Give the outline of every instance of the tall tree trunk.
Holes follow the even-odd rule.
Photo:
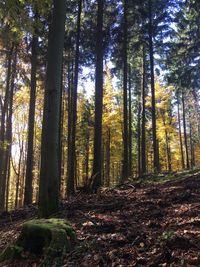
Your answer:
[[[131,70],[129,67],[129,134],[128,132],[129,142],[128,146],[129,150],[129,158],[128,156],[129,160],[128,159],[129,166],[129,177],[133,176],[132,175],[132,106],[131,89]]]
[[[89,176],[89,146],[90,134],[89,129],[86,133],[86,148],[85,163],[85,167],[86,179],[86,183],[87,183]]]
[[[29,110],[28,131],[28,145],[27,152],[26,169],[25,184],[24,201],[24,205],[28,205],[32,203],[32,193],[33,189],[32,188],[33,174],[34,156],[34,152],[33,148],[34,144],[34,131],[35,115],[36,95],[36,84],[37,64],[37,55],[38,39],[37,35],[33,35],[32,42],[31,66],[31,76],[30,97]],[[35,21],[36,23],[37,14],[35,17]]]
[[[152,116],[152,128],[153,140],[153,144],[154,164],[154,172],[158,172],[160,171],[159,160],[159,150],[157,144],[158,144],[156,128],[156,111],[155,94],[155,90],[154,71],[154,57],[153,38],[153,34],[152,7],[152,2],[153,1],[149,0],[149,44],[150,62],[151,82],[151,102],[152,108],[151,106]]]
[[[146,59],[145,48],[143,44],[143,55],[142,72],[142,122],[141,129],[142,133],[141,148],[141,172],[143,176],[147,171],[146,168],[146,131]]]
[[[181,127],[181,121],[180,114],[180,110],[179,97],[178,100],[178,117],[179,133],[179,137],[180,147],[181,157],[182,169],[186,168],[185,167],[184,155],[183,150],[182,134]]]
[[[93,169],[92,176],[96,177],[94,182],[93,185],[92,192],[96,192],[102,182],[101,179],[101,166],[102,162],[101,158],[102,144],[102,126],[103,92],[103,16],[104,4],[104,0],[98,0],[97,22],[96,49],[96,72],[95,77],[96,75],[95,86],[95,115],[94,138],[94,150]]]
[[[13,105],[13,101],[14,89],[16,72],[17,52],[17,47],[14,52],[14,57],[12,67],[12,71],[10,87],[9,102],[7,115],[6,128],[5,139],[7,144],[4,153],[5,153],[4,157],[3,166],[4,170],[2,175],[3,185],[2,183],[2,188],[5,188],[2,193],[2,206],[5,207],[5,197],[8,198],[7,196],[8,194],[9,180],[10,170],[9,171],[10,165],[10,161],[12,142],[12,125]],[[7,208],[7,203],[6,205],[6,210]]]
[[[195,166],[194,149],[193,133],[192,121],[191,112],[189,112],[189,121],[190,119],[189,123],[189,127],[190,143],[190,163],[191,167],[194,167]]]
[[[75,65],[74,82],[72,94],[72,111],[71,132],[71,137],[70,148],[69,148],[71,153],[69,155],[69,167],[67,183],[67,195],[73,195],[75,192],[74,184],[75,178],[75,164],[76,158],[75,160],[76,150],[76,131],[77,111],[77,94],[78,82],[79,62],[79,55],[80,35],[81,18],[82,8],[82,0],[79,0],[78,12],[77,23],[77,29],[76,44]]]
[[[188,145],[187,136],[186,122],[185,107],[185,103],[184,94],[182,91],[182,100],[183,116],[183,121],[184,137],[185,152],[186,154],[186,166],[188,170],[190,166],[189,161]]]
[[[67,99],[67,110],[68,114],[67,133],[67,167],[67,178],[69,177],[70,161],[71,147],[70,142],[71,144],[71,130],[72,112],[72,89],[71,74],[72,74],[71,67],[70,57],[69,56],[68,69],[68,82]],[[67,195],[69,194],[66,191]],[[68,181],[67,182],[68,184]],[[68,189],[67,190],[68,192]]]
[[[59,203],[59,189],[60,181],[59,183],[60,167],[59,161],[60,145],[59,131],[60,113],[61,84],[62,61],[64,40],[66,10],[66,1],[62,0],[54,0],[53,16],[50,31],[48,43],[47,68],[46,79],[44,107],[43,124],[42,133],[41,156],[40,182],[39,191],[39,217],[48,217],[53,213],[57,212]]]
[[[19,189],[20,185],[21,169],[22,159],[23,155],[24,145],[24,141],[22,141],[22,144],[19,140],[20,144],[19,143],[20,150],[20,154],[19,158],[18,167],[16,175],[17,176],[16,179],[16,188],[15,203],[15,208],[16,210],[19,206],[18,207],[19,201]]]
[[[163,123],[165,128],[165,140],[166,146],[167,162],[167,170],[170,171],[172,170],[171,155],[170,142],[169,133],[167,132],[165,118],[165,114],[163,114],[162,119],[163,119]]]
[[[137,134],[138,137],[137,140],[138,138],[137,142],[138,146],[137,144],[138,148],[138,175],[140,178],[141,174],[141,107],[140,96],[137,98],[139,98],[138,101],[138,120],[137,124],[138,122],[137,129],[138,127]]]
[[[64,66],[63,61],[65,60],[62,60],[61,78],[61,87],[60,104],[60,113],[59,130],[59,137],[60,151],[59,164],[60,176],[59,174],[60,179],[59,181],[60,183],[59,186],[61,199],[63,195],[61,189],[62,189],[64,185],[63,184],[63,179],[62,179],[64,176],[64,167],[63,169],[64,159],[63,161],[64,155],[63,139],[63,135],[64,119],[64,110],[65,112],[64,103],[64,95],[63,84]]]
[[[105,186],[108,187],[110,186],[110,152],[111,136],[111,132],[109,127],[107,130],[106,150],[105,165]]]
[[[3,211],[5,207],[4,208],[5,200],[5,189],[6,191],[5,184],[5,177],[4,173],[5,167],[4,169],[5,159],[5,138],[6,130],[5,132],[6,126],[5,128],[6,119],[6,115],[8,111],[9,100],[10,94],[10,87],[12,68],[12,59],[14,47],[14,44],[12,44],[12,45],[9,52],[8,51],[7,65],[8,63],[7,69],[6,86],[5,91],[4,102],[2,108],[1,119],[0,138],[0,211]]]
[[[127,93],[127,0],[124,0],[124,20],[123,31],[124,35],[123,36],[123,147],[123,156],[122,175],[122,181],[125,181],[128,177],[128,165],[129,167],[128,160],[128,120]]]

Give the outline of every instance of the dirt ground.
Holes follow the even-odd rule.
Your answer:
[[[73,226],[77,234],[77,241],[71,252],[64,257],[62,266],[68,267],[125,266],[145,266],[149,267],[166,266],[200,266],[200,176],[199,172],[182,179],[160,183],[154,183],[143,185],[140,183],[130,183],[111,189],[103,189],[96,195],[89,195],[79,194],[71,200],[63,202],[60,211],[55,217],[67,219]],[[37,207],[33,206],[29,208],[18,210],[12,213],[0,215],[0,251],[4,249],[8,244],[16,239],[20,231],[21,225],[24,221],[36,217],[37,211]],[[0,266],[18,267],[23,266],[38,267],[42,261],[42,256],[36,256],[26,253],[21,260],[1,265]]]

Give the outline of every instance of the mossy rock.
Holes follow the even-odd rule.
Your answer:
[[[10,245],[0,256],[0,262],[7,260],[12,260],[20,255],[24,251],[28,251],[35,254],[43,254],[47,258],[51,258],[60,257],[66,252],[70,251],[72,242],[77,238],[73,229],[67,221],[60,219],[53,218],[51,219],[44,219],[32,220],[27,222],[23,224],[21,233],[14,245]]]

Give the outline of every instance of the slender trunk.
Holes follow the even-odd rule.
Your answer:
[[[110,128],[108,128],[107,133],[106,148],[106,152],[105,167],[105,186],[108,187],[110,186],[110,151],[111,135]]]
[[[124,32],[123,41],[123,156],[122,175],[122,181],[125,181],[128,177],[128,165],[129,167],[128,160],[128,120],[127,95],[127,0],[124,0],[124,17],[123,34]]]
[[[67,183],[67,192],[68,196],[74,194],[75,192],[74,184],[75,178],[75,164],[76,158],[75,160],[76,152],[76,131],[77,111],[77,93],[78,83],[79,63],[79,55],[80,35],[81,18],[82,8],[82,0],[79,0],[78,12],[77,25],[76,47],[75,61],[75,65],[74,82],[72,94],[72,111],[71,132],[71,139],[70,146],[69,163],[70,163],[69,168]]]
[[[170,141],[169,135],[165,127],[165,137],[166,147],[167,159],[168,171],[171,171],[172,170],[171,157]],[[164,126],[166,126],[165,124],[164,122]]]
[[[182,169],[186,168],[185,167],[184,157],[183,148],[182,136],[181,125],[180,111],[179,98],[178,101],[178,119],[179,131],[179,135],[180,149],[181,155]]]
[[[61,81],[62,61],[64,40],[66,9],[66,1],[62,0],[54,0],[53,16],[50,31],[48,43],[47,68],[46,75],[45,97],[44,102],[44,109],[42,133],[41,156],[40,181],[39,192],[39,217],[48,217],[53,213],[57,212],[59,203],[59,196],[60,166],[59,162],[60,156],[60,148],[59,137],[60,129],[59,125],[60,119],[60,109],[61,87]]]
[[[190,133],[189,131],[190,137],[190,161],[191,167],[194,167],[195,166],[195,162],[194,155],[195,154],[194,151],[194,145],[193,136],[192,121],[191,114],[190,112],[189,117],[190,121],[189,126]]]
[[[193,166],[193,147],[192,132],[192,126],[190,121],[189,126],[189,130],[190,144],[190,165],[192,169]]]
[[[70,60],[69,58],[68,67],[68,82],[67,99],[67,110],[68,114],[67,133],[67,166],[67,178],[69,175],[70,163],[71,145],[70,147],[71,139],[71,127],[72,115],[71,117],[72,109],[72,90],[71,75],[72,71],[71,70],[71,65]],[[67,195],[69,194],[66,191]],[[67,190],[68,192],[68,189]]]
[[[5,210],[8,211],[9,209],[9,191],[10,182],[10,178],[11,170],[10,172],[11,163],[10,165],[11,155],[9,155],[8,162],[8,172],[7,177],[6,192],[6,205]]]
[[[19,187],[20,183],[21,171],[21,167],[23,152],[24,147],[24,143],[22,140],[22,143],[20,147],[20,155],[19,160],[17,173],[16,186],[15,204],[15,209],[19,208],[18,207],[19,201]]]
[[[137,125],[138,131],[137,129],[138,135],[137,135],[138,137],[137,143],[138,145],[138,175],[140,178],[141,174],[141,107],[140,98],[139,96],[138,109],[138,127]]]
[[[32,203],[32,195],[33,187],[32,189],[33,175],[34,155],[34,149],[33,151],[34,141],[34,133],[35,115],[36,95],[36,84],[37,64],[37,56],[38,38],[35,34],[32,39],[32,45],[31,66],[31,78],[30,97],[29,110],[28,131],[28,145],[27,152],[26,169],[25,184],[24,201],[24,205],[28,205]]]
[[[187,135],[186,122],[185,107],[185,101],[183,91],[182,94],[182,100],[183,116],[183,122],[184,138],[185,151],[186,155],[186,164],[188,170],[190,166],[189,163],[189,159],[188,146]]]
[[[15,53],[12,66],[12,71],[10,87],[9,101],[8,106],[9,108],[7,114],[6,128],[5,137],[6,145],[7,143],[4,153],[4,157],[3,166],[4,170],[2,175],[3,185],[2,183],[2,188],[5,188],[2,193],[2,206],[5,207],[5,197],[8,193],[7,189],[9,185],[9,178],[8,180],[10,169],[9,171],[11,151],[12,143],[12,125],[13,105],[13,100],[14,90],[16,71],[17,51],[17,49],[15,49]]]
[[[92,177],[96,176],[94,183],[93,184],[92,192],[96,192],[99,187],[100,187],[102,182],[101,179],[101,166],[102,162],[101,158],[102,144],[102,126],[103,92],[103,16],[104,4],[104,0],[98,0],[97,23],[96,47],[96,67],[95,94],[95,115],[94,138],[94,150],[93,169]]]
[[[129,149],[129,155],[128,159],[129,157],[128,163],[129,161],[129,175],[131,178],[132,174],[132,106],[131,89],[131,71],[129,68],[129,135],[128,133],[129,141],[129,145],[128,143]]]
[[[157,146],[158,142],[157,141],[156,122],[156,109],[155,90],[154,71],[154,58],[153,39],[153,30],[152,11],[152,2],[153,1],[149,0],[149,44],[150,62],[151,82],[151,102],[152,108],[151,106],[152,116],[152,128],[153,140],[153,144],[154,164],[154,172],[158,172],[160,171],[159,160],[159,151]]]
[[[62,166],[64,161],[63,160],[63,132],[64,114],[64,104],[63,97],[64,93],[63,88],[63,81],[64,65],[62,60],[61,78],[61,86],[60,103],[60,110],[59,127],[59,141],[60,147],[59,164],[59,172],[60,170],[59,178],[60,176],[59,184],[60,196],[62,197],[61,187],[63,186],[62,180],[63,174],[63,166]]]
[[[1,119],[0,138],[0,211],[2,211],[4,210],[5,196],[5,190],[4,171],[5,150],[4,148],[5,138],[5,130],[6,114],[8,110],[9,99],[10,95],[10,86],[11,76],[12,62],[12,58],[13,54],[14,44],[13,44],[8,54],[7,65],[8,63],[7,69],[6,86],[5,91],[4,102],[2,108]]]
[[[147,171],[146,168],[146,131],[146,94],[146,60],[145,49],[143,45],[143,55],[142,72],[142,124],[141,129],[142,133],[141,148],[141,170],[143,176]]]
[[[86,179],[86,183],[89,177],[89,142],[90,136],[89,129],[86,135],[86,150],[85,167]]]

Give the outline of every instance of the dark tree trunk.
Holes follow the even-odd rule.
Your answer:
[[[39,193],[39,217],[48,217],[53,213],[57,212],[59,203],[59,194],[60,166],[59,162],[60,156],[60,140],[59,135],[60,109],[61,87],[61,80],[62,62],[64,39],[65,26],[66,8],[66,1],[62,0],[54,0],[53,16],[50,31],[48,43],[47,68],[44,106],[43,125],[42,133],[41,156],[40,182]]]
[[[141,129],[142,133],[141,148],[141,172],[143,176],[147,171],[146,168],[146,105],[145,107],[146,101],[146,58],[145,49],[143,45],[143,55],[142,72],[142,122]]]
[[[128,159],[129,166],[129,177],[133,176],[132,175],[132,106],[131,89],[131,71],[129,68],[129,135],[128,133],[129,141],[129,145],[128,143],[129,151],[129,158],[128,156],[129,160]]]
[[[123,147],[123,156],[122,175],[122,181],[125,181],[128,177],[128,165],[129,167],[128,158],[128,120],[127,93],[127,0],[124,0],[124,18],[123,33],[124,33],[123,40]]]
[[[111,135],[110,128],[108,128],[107,131],[106,149],[105,165],[105,186],[108,187],[110,186],[110,151]]]
[[[187,136],[186,122],[185,107],[185,101],[183,91],[182,93],[182,100],[183,116],[183,121],[184,137],[185,152],[186,154],[186,164],[188,170],[190,166],[189,161],[188,145]]]
[[[15,49],[15,53],[12,66],[12,71],[10,87],[9,99],[7,116],[6,125],[5,140],[7,145],[6,145],[4,153],[3,168],[4,169],[2,175],[2,188],[4,188],[6,189],[2,191],[2,207],[7,209],[7,204],[5,208],[5,197],[7,198],[8,193],[9,181],[9,175],[10,169],[9,171],[10,163],[11,150],[12,142],[12,123],[13,107],[13,103],[14,87],[16,72],[17,50],[18,49]]]
[[[181,128],[181,124],[180,111],[179,98],[178,100],[178,119],[179,131],[179,135],[180,149],[181,155],[182,169],[186,168],[185,167],[184,155],[183,150],[182,134]]]
[[[154,71],[154,58],[153,39],[153,30],[152,11],[152,2],[153,1],[149,0],[149,46],[150,62],[151,82],[151,95],[152,99],[151,102],[152,108],[151,106],[152,114],[152,128],[153,140],[153,144],[154,164],[154,172],[158,172],[160,171],[159,160],[159,150],[157,146],[158,143],[156,129],[156,109],[155,94],[155,90]]]
[[[63,165],[64,162],[63,157],[64,159],[63,153],[64,155],[63,149],[64,151],[63,142],[63,134],[64,116],[64,102],[63,97],[64,99],[63,80],[64,68],[63,59],[62,61],[61,78],[61,86],[60,103],[60,110],[59,127],[59,139],[60,149],[59,164],[60,168],[59,166],[60,173],[59,178],[60,176],[59,184],[60,194],[61,198],[62,196],[61,188],[63,184],[61,183],[63,182],[62,179],[64,174],[63,173],[64,170]]]
[[[27,152],[26,169],[25,184],[24,201],[24,205],[28,205],[32,203],[32,193],[33,189],[32,188],[33,174],[34,156],[34,152],[33,148],[34,144],[34,132],[35,114],[36,94],[36,84],[37,64],[37,56],[38,38],[35,34],[32,39],[32,45],[31,66],[31,77],[30,98],[29,110],[28,131],[28,145]]]
[[[139,98],[138,101],[138,120],[137,124],[138,122],[137,129],[138,127],[137,134],[137,140],[138,138],[137,142],[138,146],[137,144],[138,148],[138,175],[140,178],[141,174],[141,106],[140,97],[137,98]]]
[[[22,144],[20,141],[21,146],[20,144],[20,155],[19,160],[18,167],[16,175],[17,176],[16,179],[16,187],[15,202],[15,208],[16,210],[19,206],[19,192],[21,173],[21,169],[23,154],[24,147],[24,143],[22,140]]]
[[[67,149],[68,147],[67,154],[67,177],[69,177],[70,161],[71,147],[70,142],[71,144],[71,130],[72,112],[72,90],[73,86],[71,81],[72,79],[72,71],[73,67],[71,65],[70,59],[69,57],[68,68],[68,82],[67,99],[67,108],[68,114],[67,133]],[[68,192],[67,192],[66,191],[67,195],[68,195]],[[67,182],[68,184],[68,181]],[[67,190],[68,191],[68,188]]]
[[[89,129],[86,134],[86,148],[85,163],[85,168],[86,178],[86,182],[88,181],[89,175],[89,144],[90,136]]]
[[[7,69],[6,86],[5,91],[4,102],[2,108],[1,119],[0,138],[0,211],[3,211],[5,207],[5,193],[6,187],[5,189],[6,182],[5,180],[6,174],[4,173],[5,169],[5,146],[6,130],[5,124],[6,122],[6,115],[8,111],[9,100],[10,94],[10,87],[12,68],[12,59],[14,47],[14,44],[13,44],[8,54],[7,63],[8,64]]]
[[[97,22],[96,49],[96,67],[95,94],[95,115],[94,138],[94,150],[93,169],[92,176],[96,177],[94,182],[93,185],[92,192],[96,192],[99,187],[100,187],[102,182],[101,179],[101,166],[102,162],[101,158],[102,144],[102,121],[103,87],[103,16],[104,4],[104,0],[98,0]]]
[[[193,135],[192,122],[191,114],[190,112],[189,119],[190,119],[189,126],[190,142],[190,163],[191,167],[194,167],[195,165],[195,159],[194,154],[195,156],[194,147]]]
[[[163,122],[165,129],[165,140],[166,146],[167,162],[167,170],[170,171],[172,170],[171,155],[170,140],[169,134],[166,129],[165,114],[163,114]]]
[[[69,157],[69,166],[67,184],[67,195],[69,196],[74,194],[75,192],[74,184],[75,178],[75,164],[76,158],[75,160],[76,152],[76,131],[77,111],[77,94],[78,82],[79,62],[79,55],[80,35],[81,18],[82,8],[82,0],[79,0],[78,12],[77,25],[76,47],[75,61],[74,80],[72,95],[72,111],[71,132],[71,142],[69,143],[70,147],[69,148],[70,152]]]

